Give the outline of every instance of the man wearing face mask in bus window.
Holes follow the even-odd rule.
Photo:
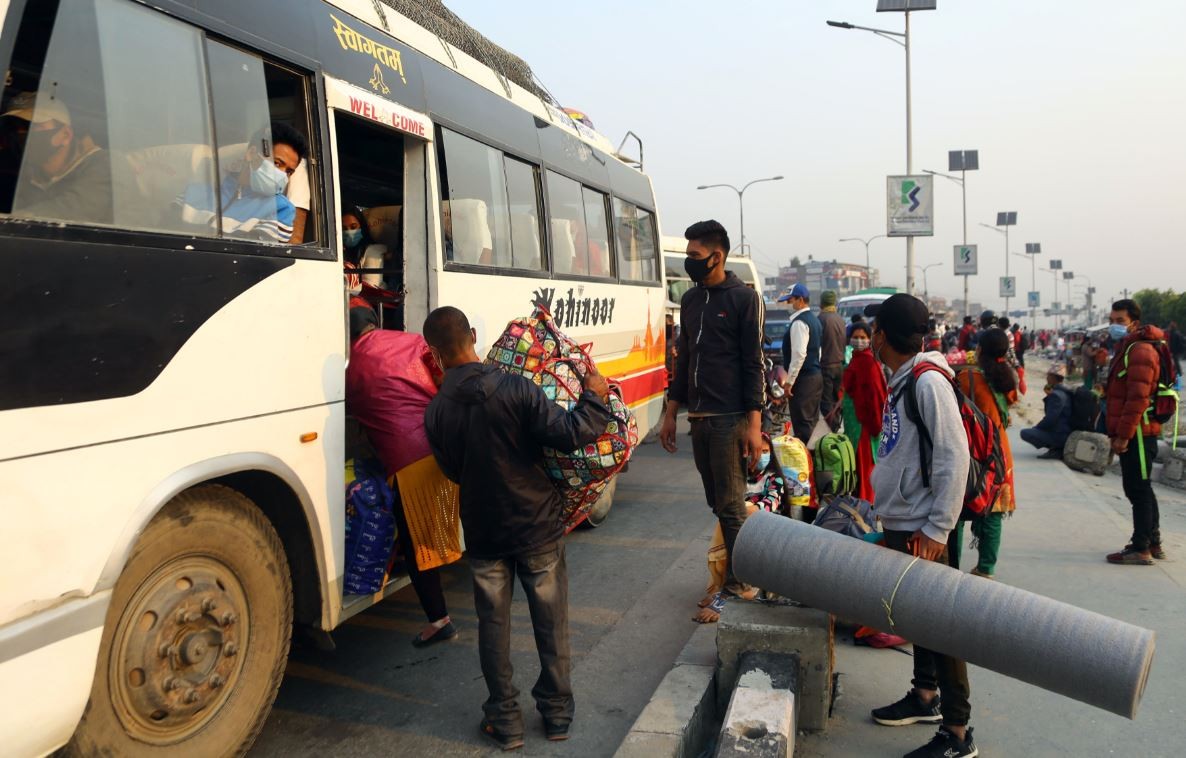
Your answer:
[[[289,179],[307,153],[307,144],[303,136],[287,124],[273,122],[270,127],[260,131],[248,142],[243,161],[232,166],[219,187],[222,210],[221,226],[224,236],[278,243],[288,243],[293,233],[295,206],[284,194]],[[182,199],[181,219],[190,224],[209,226],[214,224],[217,206],[211,188],[195,183],[187,188]]]
[[[74,124],[68,107],[59,99],[30,92],[14,96],[3,115],[13,142],[24,147],[19,157],[20,168],[13,198],[12,213],[19,216],[109,225],[113,221],[111,168],[109,156],[90,136],[79,131]]]

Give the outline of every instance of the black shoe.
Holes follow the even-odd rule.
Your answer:
[[[557,723],[544,719],[544,729],[546,737],[549,741],[563,741],[569,738],[570,723]]]
[[[926,745],[906,754],[903,758],[974,758],[980,754],[973,741],[972,728],[968,728],[965,739],[961,740],[942,725],[933,739]]]
[[[888,726],[901,726],[919,723],[938,723],[942,721],[942,716],[940,712],[940,701],[938,695],[928,704],[912,689],[906,696],[894,704],[873,710],[872,717],[876,723]]]
[[[436,631],[431,637],[424,638],[418,633],[412,640],[413,647],[420,648],[426,647],[441,642],[447,641],[456,637],[458,633],[451,621]]]
[[[479,728],[482,734],[500,747],[504,751],[510,751],[524,747],[524,739],[522,735],[514,736],[502,733],[495,729],[491,723],[484,719],[479,723]]]
[[[1053,448],[1037,456],[1038,459],[1045,460],[1051,459],[1062,460],[1063,458],[1063,451],[1058,449]]]

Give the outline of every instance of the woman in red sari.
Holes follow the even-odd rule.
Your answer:
[[[851,327],[850,344],[853,349],[852,357],[842,377],[844,431],[855,447],[858,481],[857,496],[872,503],[874,494],[869,480],[876,461],[876,450],[881,431],[881,422],[888,391],[884,374],[870,347],[870,334],[868,325],[859,321]]]

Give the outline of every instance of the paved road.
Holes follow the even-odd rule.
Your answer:
[[[696,626],[690,619],[706,580],[705,557],[712,521],[691,462],[689,437],[680,436],[681,450],[674,458],[654,444],[643,445],[619,483],[615,507],[608,522],[599,529],[574,533],[568,540],[572,637],[577,718],[568,743],[546,743],[529,692],[539,670],[527,611],[520,588],[514,607],[513,658],[528,730],[525,755],[611,756]],[[330,654],[295,648],[274,710],[252,756],[467,756],[494,753],[476,731],[486,690],[479,670],[469,573],[462,564],[445,571],[444,583],[451,614],[461,633],[453,642],[417,651],[409,643],[424,621],[410,588],[358,616],[334,633],[337,651]]]

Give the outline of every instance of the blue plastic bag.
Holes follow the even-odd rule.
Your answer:
[[[387,483],[382,465],[375,461],[356,460],[353,465],[354,479],[346,484],[346,564],[344,576],[344,590],[346,594],[372,594],[382,589],[386,568],[393,549],[395,526],[393,511],[394,496]]]

